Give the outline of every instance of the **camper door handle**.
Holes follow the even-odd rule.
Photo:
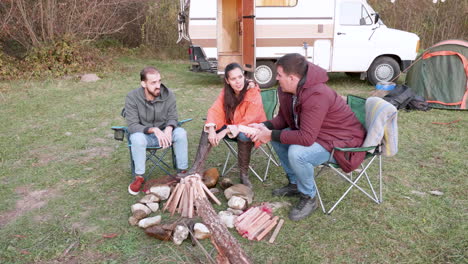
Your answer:
[[[346,35],[346,33],[341,32],[337,32],[337,35]]]
[[[249,16],[244,16],[242,17],[246,19],[247,18],[251,18],[251,19],[255,18],[255,15],[247,15]]]

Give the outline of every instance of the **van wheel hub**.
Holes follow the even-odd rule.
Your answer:
[[[255,77],[256,81],[260,84],[264,84],[268,83],[273,77],[273,74],[271,70],[268,66],[262,65],[261,65],[257,67],[255,71]]]
[[[385,64],[381,64],[383,65],[380,65],[376,68],[375,73],[377,78],[382,81],[390,81],[390,78],[394,75],[394,71],[391,65]]]

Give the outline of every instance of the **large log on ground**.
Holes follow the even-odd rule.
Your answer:
[[[236,264],[241,263],[252,263],[249,258],[241,247],[239,243],[231,234],[228,230],[226,226],[221,222],[218,216],[212,206],[210,202],[205,198],[198,197],[195,201],[198,215],[200,216],[207,227],[208,227],[212,234],[212,238],[214,242],[219,254],[224,256],[228,259],[230,263]]]

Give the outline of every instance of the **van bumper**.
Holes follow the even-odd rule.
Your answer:
[[[216,72],[217,68],[217,64],[216,61],[207,60],[206,56],[203,50],[200,46],[195,45],[191,45],[189,48],[189,58],[191,63],[191,67],[190,69],[191,71],[200,72]]]

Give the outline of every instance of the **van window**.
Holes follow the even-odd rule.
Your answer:
[[[265,6],[272,7],[293,7],[297,5],[297,1],[299,0],[256,0],[256,7],[267,7]]]
[[[357,26],[361,25],[360,22],[362,18],[364,25],[372,25],[372,18],[362,4],[358,2],[342,2],[340,6],[340,24],[343,25],[357,25]]]

